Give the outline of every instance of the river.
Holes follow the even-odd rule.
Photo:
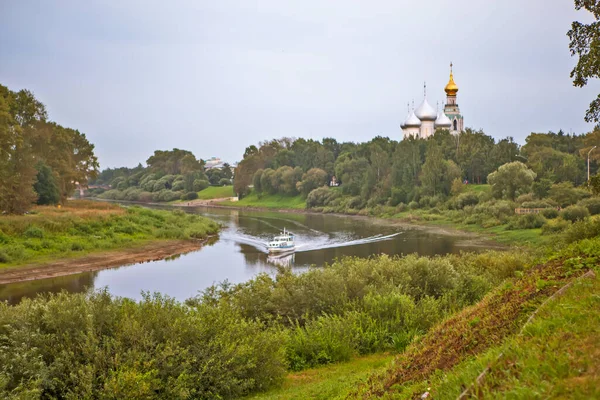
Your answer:
[[[248,280],[262,272],[272,274],[276,273],[278,266],[288,266],[299,272],[313,266],[319,267],[345,256],[367,257],[382,253],[392,255],[416,253],[423,255],[445,254],[468,250],[482,250],[482,243],[475,243],[467,237],[411,227],[368,218],[314,214],[263,212],[210,208],[195,208],[186,211],[204,215],[221,223],[223,228],[218,238],[211,240],[201,250],[168,259],[55,278],[0,285],[0,299],[15,304],[25,296],[33,296],[38,293],[59,291],[78,292],[106,287],[113,295],[140,299],[143,292],[158,292],[182,300],[195,296],[201,291],[214,284],[226,281],[237,283]],[[273,258],[266,253],[265,243],[285,228],[295,234],[297,250],[292,256]]]

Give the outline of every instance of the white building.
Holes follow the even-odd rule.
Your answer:
[[[459,109],[457,102],[457,97],[458,87],[455,83],[453,77],[452,64],[450,64],[451,71],[449,81],[445,88],[446,96],[446,103],[443,108],[443,112],[437,113],[427,101],[426,90],[424,92],[424,98],[422,102],[416,110],[410,110],[406,119],[401,126],[404,138],[410,137],[427,138],[433,135],[436,129],[448,129],[453,134],[458,134],[464,131],[464,121]]]

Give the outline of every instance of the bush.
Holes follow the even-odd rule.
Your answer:
[[[552,204],[551,202],[544,200],[537,200],[535,201],[531,201],[523,202],[521,205],[522,208],[549,208],[555,206],[556,203]]]
[[[28,238],[38,238],[40,239],[44,237],[44,233],[43,229],[37,226],[30,225],[24,232],[23,235]]]
[[[565,234],[565,239],[567,243],[570,243],[585,239],[592,238],[600,236],[600,219],[590,219],[576,222],[571,225],[566,229]]]
[[[416,202],[416,201],[412,201],[408,204],[408,208],[411,210],[415,210],[419,208],[419,203]]]
[[[571,224],[570,222],[562,219],[558,219],[552,220],[547,221],[542,227],[542,235],[546,235],[558,233],[562,232],[568,228]]]
[[[198,198],[198,193],[196,192],[189,192],[182,195],[181,196],[181,200],[193,200]]]
[[[307,208],[321,207],[329,205],[332,201],[340,197],[340,193],[336,190],[333,190],[325,186],[318,188],[313,190],[308,194],[306,202]]]
[[[219,186],[224,186],[231,185],[231,180],[226,178],[223,178],[218,181]]]
[[[549,219],[553,219],[558,217],[559,213],[559,211],[555,208],[547,208],[543,210],[542,209],[541,213],[545,218]]]
[[[197,179],[193,181],[193,187],[194,191],[198,192],[203,190],[209,187],[211,185],[210,184],[207,180],[203,180]]]
[[[542,227],[546,223],[546,219],[542,215],[538,214],[527,214],[525,215],[516,215],[512,217],[508,224],[506,228],[507,230],[522,229],[533,229]]]
[[[565,220],[573,222],[585,219],[585,218],[589,217],[590,214],[587,208],[580,206],[570,206],[560,211],[560,216]]]
[[[592,197],[594,198],[590,198],[582,200],[577,203],[578,206],[581,206],[587,208],[590,214],[591,215],[595,215],[600,214],[600,198],[596,197]]]
[[[466,192],[468,193],[463,193],[458,196],[457,196],[455,204],[457,209],[464,209],[464,207],[469,206],[473,206],[479,203],[479,198],[477,194],[472,192]]]

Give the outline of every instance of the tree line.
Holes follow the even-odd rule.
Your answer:
[[[97,173],[99,165],[94,152],[94,145],[89,142],[84,134],[75,129],[64,127],[53,121],[49,121],[45,106],[28,90],[13,91],[0,84],[0,212],[19,214],[28,211],[33,204],[56,204],[64,202],[72,193],[76,187],[77,183],[84,184]]]
[[[140,164],[134,168],[108,168],[104,170],[90,183],[99,187],[90,190],[89,195],[107,199],[118,200],[141,201],[147,202],[152,201],[192,200],[198,197],[197,193],[211,185],[220,186],[231,184],[233,173],[229,164],[225,163],[221,169],[214,168],[206,170],[204,161],[196,158],[192,152],[176,148],[172,150],[158,150],[146,160],[146,168]],[[105,190],[108,185],[110,190]]]
[[[354,197],[358,208],[415,202],[426,196],[443,198],[450,195],[453,183],[487,183],[489,175],[505,164],[521,160],[535,175],[535,181],[540,185],[548,188],[553,184],[565,182],[581,185],[587,181],[586,168],[587,152],[596,144],[600,145],[600,128],[584,135],[570,135],[563,132],[533,133],[528,136],[525,145],[521,147],[510,137],[498,141],[483,132],[469,129],[457,137],[444,130],[439,130],[429,139],[409,138],[400,142],[379,136],[366,143],[339,142],[329,137],[321,141],[284,138],[264,142],[247,147],[242,159],[235,171],[234,190],[241,196],[248,195],[252,186],[258,195],[265,194],[301,195],[308,197],[311,191],[326,185],[335,176],[342,194]],[[600,152],[591,155],[592,171],[596,170],[600,156]]]

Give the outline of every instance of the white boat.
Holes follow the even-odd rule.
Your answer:
[[[283,232],[279,236],[275,236],[272,241],[270,241],[267,245],[268,250],[270,254],[278,253],[282,253],[293,252],[295,249],[294,236],[292,233],[288,232],[284,228]]]

